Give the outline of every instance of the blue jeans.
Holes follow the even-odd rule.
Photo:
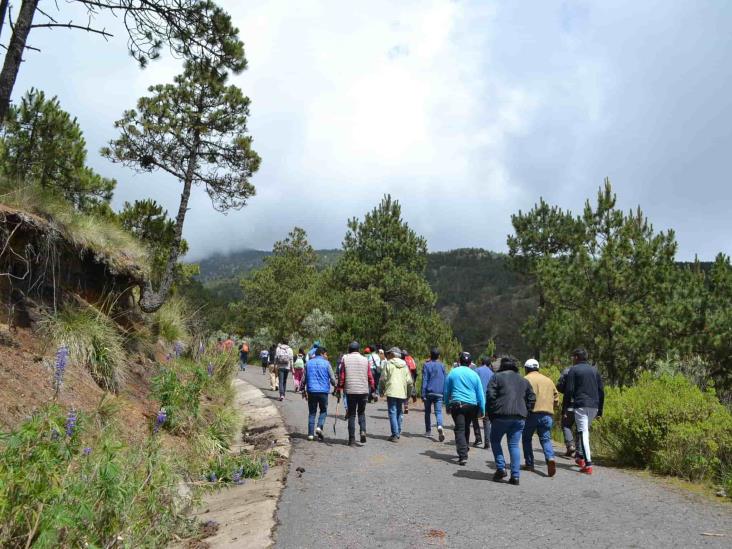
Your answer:
[[[284,397],[286,395],[286,391],[287,379],[289,374],[289,370],[285,368],[279,368],[278,372],[279,378],[279,391],[280,397]]]
[[[319,407],[320,411],[318,419],[318,427],[323,429],[327,415],[328,401],[329,393],[308,393],[308,407],[309,411],[308,426],[308,436],[314,436],[316,414]]]
[[[546,461],[553,460],[555,458],[551,436],[551,432],[553,425],[553,418],[551,414],[545,413],[530,413],[527,419],[523,433],[523,449],[525,464],[534,467],[534,460],[532,444],[532,439],[534,432],[538,433],[539,438]]]
[[[391,397],[387,397],[388,413],[391,429],[392,436],[400,437],[403,415],[403,404],[405,399]]]
[[[443,398],[441,395],[433,394],[428,394],[424,400],[425,418],[425,425],[426,433],[431,433],[431,411],[433,404],[438,427],[443,427],[442,408],[442,402]]]
[[[491,419],[491,424],[490,443],[493,453],[497,470],[506,470],[506,465],[501,444],[503,436],[507,436],[511,464],[511,476],[517,478],[520,476],[520,457],[521,459],[520,444],[522,434],[525,424],[525,420],[506,417],[497,416]]]

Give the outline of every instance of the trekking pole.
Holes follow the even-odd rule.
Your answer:
[[[338,419],[338,411],[340,403],[340,398],[337,398],[337,402],[334,420],[333,428],[334,436],[336,435],[336,426]]]

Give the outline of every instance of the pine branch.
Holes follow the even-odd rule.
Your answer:
[[[98,29],[94,28],[89,25],[85,26],[75,24],[71,21],[67,23],[50,23],[30,25],[32,26],[29,28],[61,28],[82,30],[103,36],[106,40],[114,35],[107,32],[106,29]]]

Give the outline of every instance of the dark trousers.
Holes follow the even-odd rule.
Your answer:
[[[366,422],[365,411],[368,395],[369,394],[347,394],[347,407],[348,425],[349,439],[355,439],[355,427],[356,415],[358,415],[358,421],[361,434],[366,432]]]
[[[450,412],[453,418],[454,426],[455,439],[458,456],[461,459],[467,459],[468,455],[470,436],[470,426],[474,419],[476,419],[478,414],[478,406],[470,404],[461,404],[451,403],[450,407]]]
[[[481,423],[477,416],[472,420],[472,426],[474,433],[476,442],[480,444],[482,441],[483,436]]]

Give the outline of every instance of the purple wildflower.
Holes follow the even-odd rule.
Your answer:
[[[211,363],[209,363],[207,369],[209,378],[213,376],[214,368],[213,364]]]
[[[215,472],[211,472],[209,475],[209,481],[213,483],[217,482],[217,476]]]
[[[62,345],[57,349],[54,371],[54,389],[57,395],[62,384],[68,356],[68,349],[66,345]]]
[[[174,353],[176,358],[179,358],[183,352],[184,348],[182,342],[178,341],[176,341],[174,345]]]
[[[235,471],[234,472],[232,476],[232,480],[236,485],[242,484],[242,473],[243,471],[244,470],[240,469]]]
[[[267,459],[266,458],[262,458],[261,462],[262,466],[262,476],[265,476],[267,473],[269,469],[269,464]]]
[[[83,455],[85,456],[89,456],[92,451],[92,448],[90,447],[85,447],[83,450]]]
[[[154,427],[154,433],[157,433],[161,426],[166,422],[167,418],[167,414],[164,408],[161,408],[157,414]]]
[[[205,351],[205,347],[203,341],[199,342],[199,346],[198,351],[199,355],[203,355]]]
[[[76,426],[78,417],[76,411],[72,408],[68,413],[65,425],[65,429],[67,437],[72,437],[74,433]]]

